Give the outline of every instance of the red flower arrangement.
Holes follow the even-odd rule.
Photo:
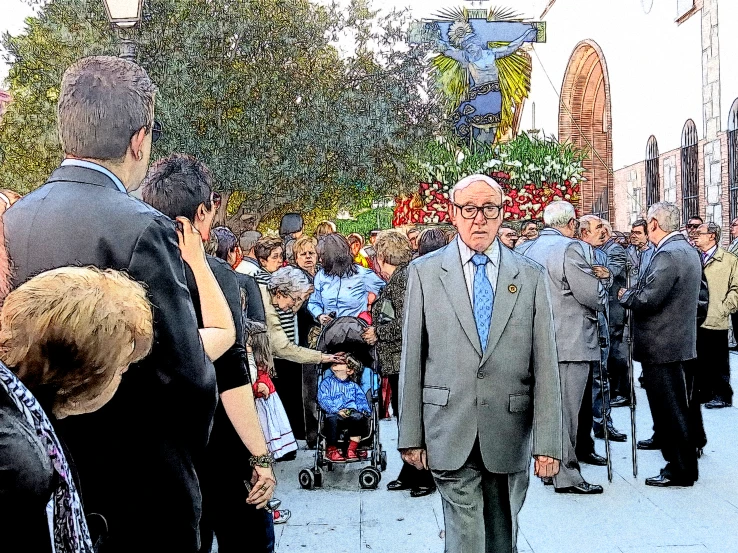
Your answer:
[[[534,219],[542,219],[543,209],[553,201],[562,200],[568,201],[577,206],[580,198],[580,183],[573,184],[568,180],[561,184],[545,182],[540,186],[529,184],[516,188],[510,184],[510,174],[502,172],[493,172],[489,175],[499,182],[509,199],[504,208],[506,220],[515,221]],[[449,187],[439,182],[433,183],[421,183],[418,191],[414,196],[397,198],[393,221],[394,227],[412,224],[435,224],[450,223],[450,210]]]

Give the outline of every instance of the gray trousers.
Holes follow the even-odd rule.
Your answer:
[[[477,441],[466,463],[459,470],[449,471],[431,470],[442,500],[445,526],[445,553],[517,553],[518,515],[521,509],[528,489],[529,471],[499,474],[490,472],[485,469]]]
[[[563,457],[561,461],[560,470],[553,480],[555,488],[577,486],[584,482],[580,472],[580,467],[575,453],[579,418],[579,414],[587,384],[589,373],[592,364],[588,362],[559,362],[562,401],[563,427]]]

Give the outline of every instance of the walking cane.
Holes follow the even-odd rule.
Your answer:
[[[638,473],[637,454],[636,423],[636,399],[634,379],[633,354],[633,337],[632,312],[629,308],[626,312],[628,336],[627,334],[628,354],[628,367],[630,386],[630,403],[631,425],[632,463],[633,469],[633,475],[635,479]],[[626,261],[626,288],[630,290],[632,265]]]
[[[612,483],[612,467],[609,435],[607,415],[606,417],[607,410],[605,402],[604,381],[604,373],[601,360],[600,358],[599,367],[599,371],[600,387],[602,399],[602,422],[603,426],[607,467],[608,482]]]

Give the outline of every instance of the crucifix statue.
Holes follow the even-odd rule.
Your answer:
[[[443,12],[450,18],[418,23],[411,28],[409,39],[410,43],[431,43],[438,54],[433,63],[441,81],[447,84],[455,79],[464,93],[454,100],[454,110],[451,116],[455,131],[461,138],[489,143],[496,141],[502,126],[505,131],[512,126],[511,116],[522,107],[522,101],[529,93],[530,65],[529,57],[520,57],[519,50],[525,42],[543,42],[545,38],[545,24],[538,22],[526,22],[515,19],[507,12],[462,9]],[[505,63],[506,58],[518,57],[513,63]]]

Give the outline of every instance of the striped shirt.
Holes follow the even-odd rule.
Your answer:
[[[296,313],[282,311],[276,306],[276,310],[279,317],[282,328],[290,341],[297,344],[297,329],[296,331],[297,320]],[[267,286],[271,278],[271,274],[263,269],[259,269],[254,277],[258,284],[265,287]]]
[[[332,371],[321,381],[318,392],[318,401],[322,409],[328,414],[334,414],[343,409],[352,409],[367,414],[371,413],[366,394],[358,384],[350,380],[341,381]]]

